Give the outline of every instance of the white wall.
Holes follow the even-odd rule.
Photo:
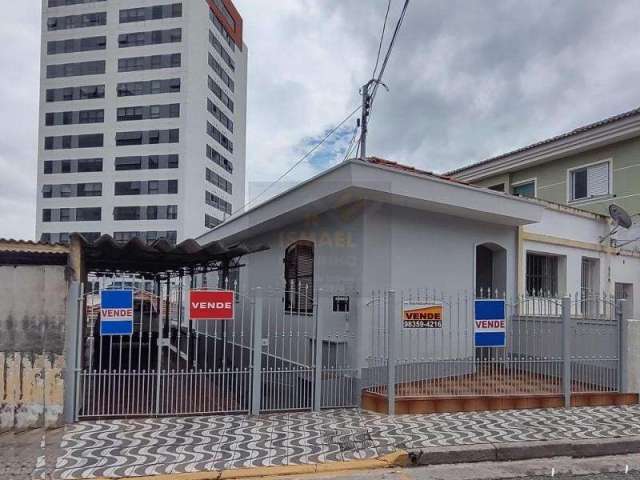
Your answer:
[[[611,295],[615,294],[615,282],[633,283],[634,311],[634,318],[640,318],[640,256],[618,255],[597,250],[599,238],[607,233],[610,227],[603,216],[576,214],[551,207],[546,209],[541,222],[523,227],[524,232],[563,239],[563,244],[555,245],[545,241],[525,240],[521,254],[522,265],[526,265],[526,252],[546,253],[560,256],[565,260],[561,262],[560,283],[560,294],[576,295],[580,293],[581,281],[581,263],[583,257],[599,259],[599,280],[600,290]],[[521,274],[524,278],[525,270]]]

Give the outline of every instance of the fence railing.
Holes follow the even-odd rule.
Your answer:
[[[504,342],[503,346],[481,347],[476,345],[474,318],[475,297],[464,294],[452,296],[426,289],[406,292],[374,292],[366,306],[370,327],[370,353],[363,375],[363,386],[367,392],[388,396],[390,408],[393,408],[392,397],[446,397],[563,395],[567,404],[571,393],[620,391],[621,309],[610,296],[549,298],[545,297],[523,297],[504,301]],[[441,307],[441,322],[424,322],[424,328],[405,328],[402,322],[404,309],[412,305]],[[584,314],[585,301],[593,305],[589,315]],[[505,297],[492,292],[481,299]]]
[[[181,280],[157,285],[154,292],[134,290],[134,334],[127,336],[99,336],[100,289],[110,288],[107,280],[91,284],[91,289],[79,297],[78,321],[82,352],[76,374],[76,417],[84,418],[231,413],[252,413],[345,407],[358,405],[358,372],[355,367],[356,337],[349,311],[334,312],[331,306],[332,294],[345,292],[311,292],[298,285],[295,291],[258,288],[247,293],[237,292],[233,320],[190,320],[186,314],[189,282]],[[285,305],[285,297],[295,298],[297,303]]]

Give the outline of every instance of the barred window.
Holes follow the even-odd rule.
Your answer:
[[[292,244],[286,249],[284,262],[285,266],[285,308],[287,312],[304,313],[311,313],[313,310],[313,287],[314,265],[314,246],[313,242],[301,240]]]
[[[543,296],[554,297],[558,296],[558,283],[559,256],[541,254],[527,253],[526,264],[526,291],[529,296]]]

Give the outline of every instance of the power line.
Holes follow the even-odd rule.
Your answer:
[[[382,78],[386,69],[390,57],[399,31],[406,14],[409,3],[409,0],[405,0],[401,13],[398,19],[383,62],[377,77],[372,78],[361,88],[362,102],[361,122],[360,148],[359,148],[361,157],[366,157],[366,145],[368,129],[368,121],[379,85],[383,85],[388,91],[388,87],[382,82]]]
[[[378,87],[381,82],[383,75],[385,71],[392,51],[399,31],[405,17],[409,3],[409,0],[405,0],[402,10],[395,27],[386,55],[375,83],[373,89],[371,101],[371,104],[373,104]]]
[[[353,110],[338,124],[332,129],[312,148],[307,152],[292,166],[255,197],[236,210],[232,212],[232,215],[241,211],[254,202],[268,191],[277,183],[285,177],[298,166],[303,162],[343,125],[360,110],[361,106],[359,105]]]
[[[390,9],[391,4],[391,0],[388,0],[388,3],[385,15],[381,34],[378,49],[377,56],[374,68],[371,76],[373,79],[376,75],[376,73],[378,66],[382,47],[385,34],[386,26]]]

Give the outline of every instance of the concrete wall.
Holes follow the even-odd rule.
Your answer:
[[[63,407],[63,383],[62,379],[67,292],[64,266],[4,266],[0,267],[0,364],[0,430],[15,428],[21,429],[41,426],[45,412],[47,425],[52,426],[61,424]]]

